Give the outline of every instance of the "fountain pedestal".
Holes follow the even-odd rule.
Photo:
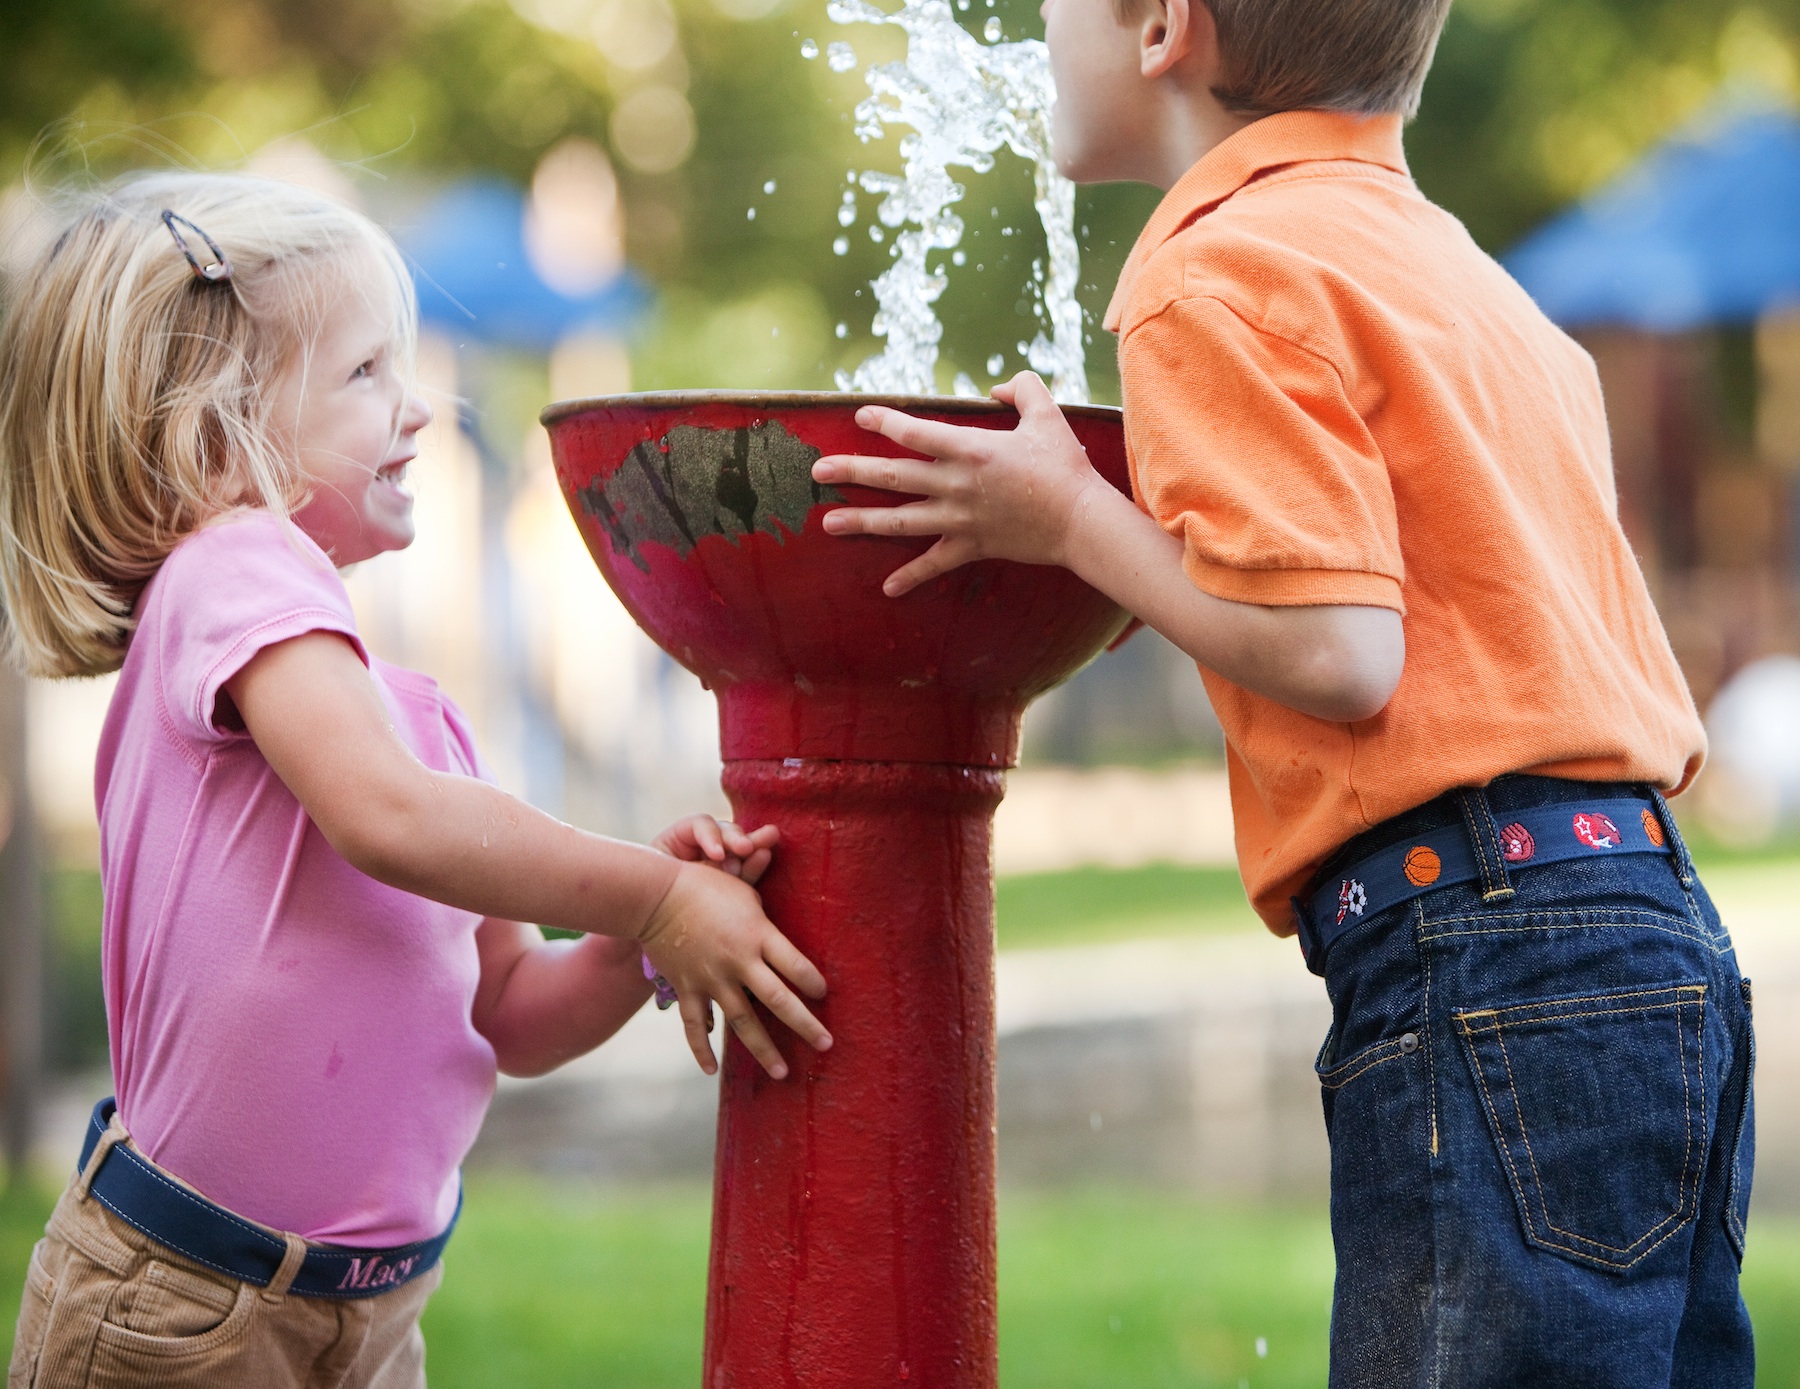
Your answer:
[[[822,1056],[777,1030],[792,1071],[771,1082],[734,1038],[725,1045],[703,1381],[707,1389],[864,1389],[884,1384],[991,1389],[995,1379],[995,1062],[991,824],[1026,703],[1077,669],[1126,627],[1124,612],[1065,571],[989,560],[965,566],[896,601],[881,594],[880,580],[923,547],[915,540],[827,537],[819,521],[832,504],[894,505],[892,495],[812,484],[810,464],[823,453],[901,454],[892,443],[855,427],[853,412],[872,397],[671,393],[568,403],[545,412],[559,479],[595,561],[639,625],[719,695],[725,790],[742,825],[777,824],[783,843],[761,887],[768,914],[825,975],[832,991],[819,1010],[835,1041]],[[1080,406],[1067,412],[1097,468],[1123,490],[1127,475],[1118,412]],[[1013,411],[985,402],[933,397],[883,400],[922,416],[993,428],[1012,427]]]

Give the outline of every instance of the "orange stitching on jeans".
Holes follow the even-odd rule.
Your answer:
[[[1326,1089],[1340,1089],[1376,1066],[1391,1060],[1400,1059],[1406,1054],[1398,1051],[1398,1040],[1378,1045],[1375,1051],[1387,1051],[1388,1054],[1369,1059],[1371,1052],[1362,1053],[1356,1060],[1348,1064],[1357,1067],[1354,1071],[1339,1078],[1339,1071],[1319,1075],[1320,1084]]]

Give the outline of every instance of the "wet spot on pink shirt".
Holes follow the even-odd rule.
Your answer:
[[[335,1079],[343,1068],[345,1062],[339,1050],[338,1045],[334,1042],[324,1070],[324,1077],[328,1080]]]

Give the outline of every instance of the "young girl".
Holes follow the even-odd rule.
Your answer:
[[[409,544],[414,534],[405,472],[431,414],[408,381],[415,317],[409,277],[392,243],[363,216],[299,189],[239,176],[164,174],[132,178],[87,201],[13,288],[0,345],[0,572],[12,658],[42,677],[120,671],[95,769],[105,898],[104,974],[116,1099],[97,1110],[80,1167],[32,1257],[7,1385],[423,1385],[419,1317],[460,1202],[458,1165],[477,1132],[497,1071],[537,1075],[603,1042],[643,1003],[653,971],[674,990],[693,1053],[711,1074],[710,1000],[774,1078],[787,1072],[749,996],[820,1050],[831,1040],[799,996],[823,997],[822,977],[764,916],[752,884],[767,865],[776,836],[690,816],[645,849],[562,825],[493,787],[462,716],[429,679],[368,657],[336,569]],[[554,944],[527,921],[589,933]]]

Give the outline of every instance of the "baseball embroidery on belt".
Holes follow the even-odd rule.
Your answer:
[[[1574,834],[1584,844],[1593,849],[1608,849],[1622,846],[1622,834],[1615,824],[1605,815],[1595,812],[1580,812],[1573,817]]]
[[[1641,813],[1642,824],[1646,834],[1652,845],[1659,849],[1665,846],[1666,838],[1661,825],[1654,813],[1649,809],[1644,809]]]
[[[1521,823],[1515,822],[1504,827],[1499,833],[1503,859],[1508,863],[1522,863],[1530,860],[1535,854],[1535,842],[1533,837]]]
[[[1352,914],[1359,917],[1364,913],[1367,903],[1367,895],[1363,884],[1356,880],[1345,880],[1341,885],[1336,923],[1341,925],[1347,916]]]
[[[1435,883],[1441,875],[1442,867],[1440,855],[1428,846],[1420,845],[1409,850],[1404,859],[1403,870],[1408,881],[1415,886],[1425,887]]]

